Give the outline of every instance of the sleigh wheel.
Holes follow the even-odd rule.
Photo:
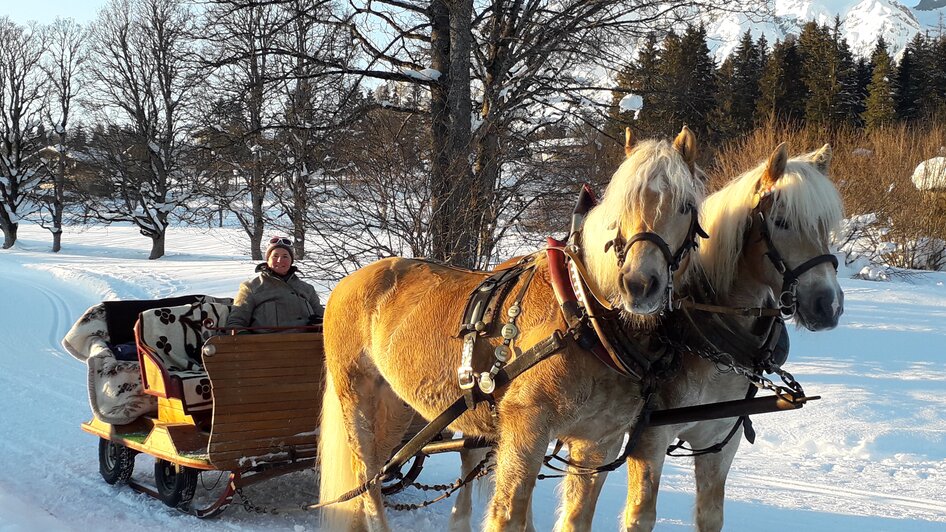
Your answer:
[[[160,499],[168,506],[177,507],[189,503],[193,497],[197,483],[198,471],[194,469],[161,459],[156,459],[154,473],[156,488]]]
[[[102,438],[99,440],[99,460],[100,472],[105,482],[111,485],[127,483],[131,477],[133,472],[136,453],[124,445]]]

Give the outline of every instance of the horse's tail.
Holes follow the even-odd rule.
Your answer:
[[[354,471],[354,454],[349,443],[347,426],[342,411],[331,373],[327,371],[325,390],[322,403],[319,443],[320,503],[328,502],[357,487],[357,478]],[[334,504],[321,509],[321,529],[326,530],[348,530],[357,513],[361,498],[357,497],[351,501]]]

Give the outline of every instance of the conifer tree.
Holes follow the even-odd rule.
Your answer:
[[[863,97],[858,90],[857,81],[857,72],[854,57],[840,29],[841,24],[840,17],[836,15],[831,33],[831,39],[833,47],[833,73],[832,88],[835,94],[831,116],[834,125],[848,124],[857,124],[863,111],[864,102]]]
[[[891,59],[884,40],[882,36],[878,41],[871,56],[871,63],[873,67],[866,104],[866,109],[862,116],[868,129],[875,129],[892,122],[896,115],[891,81],[892,73]]]
[[[835,94],[832,89],[832,83],[833,73],[832,68],[833,58],[825,57],[833,51],[833,45],[828,28],[813,22],[809,22],[804,25],[799,37],[799,50],[802,61],[802,79],[808,91],[808,96],[805,106],[805,121],[811,124],[821,124],[830,123]]]
[[[797,40],[790,34],[784,42],[777,41],[768,57],[760,79],[760,95],[756,110],[757,121],[771,121],[780,120],[792,122],[800,121],[804,117],[807,89],[802,80],[802,65]]]
[[[925,87],[922,65],[916,60],[924,47],[922,35],[917,34],[906,47],[896,71],[896,78],[894,95],[896,115],[900,120],[909,122],[918,119],[921,115],[921,96]]]
[[[664,134],[671,134],[684,123],[699,135],[708,132],[709,116],[715,106],[716,88],[716,68],[707,46],[705,28],[701,26],[689,26],[681,37],[671,34],[664,42],[663,59],[660,63],[660,70],[666,84],[666,108],[670,119],[663,122]]]
[[[736,124],[734,77],[733,56],[731,55],[722,64],[716,74],[718,91],[716,105],[711,114],[709,123],[710,131],[710,138],[706,140],[713,145],[737,136],[741,131]]]
[[[618,86],[642,97],[643,107],[635,122],[632,112],[622,111],[618,108],[618,103],[627,94],[623,91],[616,92],[613,97],[618,124],[615,132],[616,138],[623,138],[624,127],[629,125],[643,137],[654,136],[663,132],[662,122],[665,118],[665,98],[663,94],[663,83],[660,74],[661,53],[656,35],[651,33],[645,39],[639,48],[637,58],[617,75],[616,81]]]
[[[752,38],[751,32],[747,30],[731,57],[732,79],[731,89],[733,121],[737,131],[742,132],[748,131],[752,127],[754,119],[756,106],[760,95],[759,83],[764,66],[762,59],[763,55]]]

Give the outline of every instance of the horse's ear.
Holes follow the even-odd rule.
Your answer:
[[[826,174],[830,165],[833,153],[830,144],[827,143],[818,150],[810,154],[811,161],[813,162],[821,173]]]
[[[685,124],[682,129],[673,142],[673,146],[680,154],[693,174],[695,167],[695,163],[697,147],[696,137]]]
[[[626,126],[625,133],[625,142],[624,149],[626,156],[630,156],[630,155],[633,150],[634,145],[636,141],[632,132],[630,128]]]
[[[766,167],[760,180],[759,187],[761,191],[769,191],[784,174],[788,158],[787,149],[787,145],[783,141],[770,156],[767,162]]]

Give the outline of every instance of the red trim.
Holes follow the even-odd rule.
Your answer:
[[[561,308],[567,302],[578,302],[577,296],[568,271],[565,254],[559,249],[552,249],[564,247],[566,244],[548,236],[547,241],[548,248],[547,253],[551,285]],[[627,374],[626,370],[617,364],[602,343],[600,332],[594,326],[594,344],[591,351],[597,359],[607,366],[620,373]]]

